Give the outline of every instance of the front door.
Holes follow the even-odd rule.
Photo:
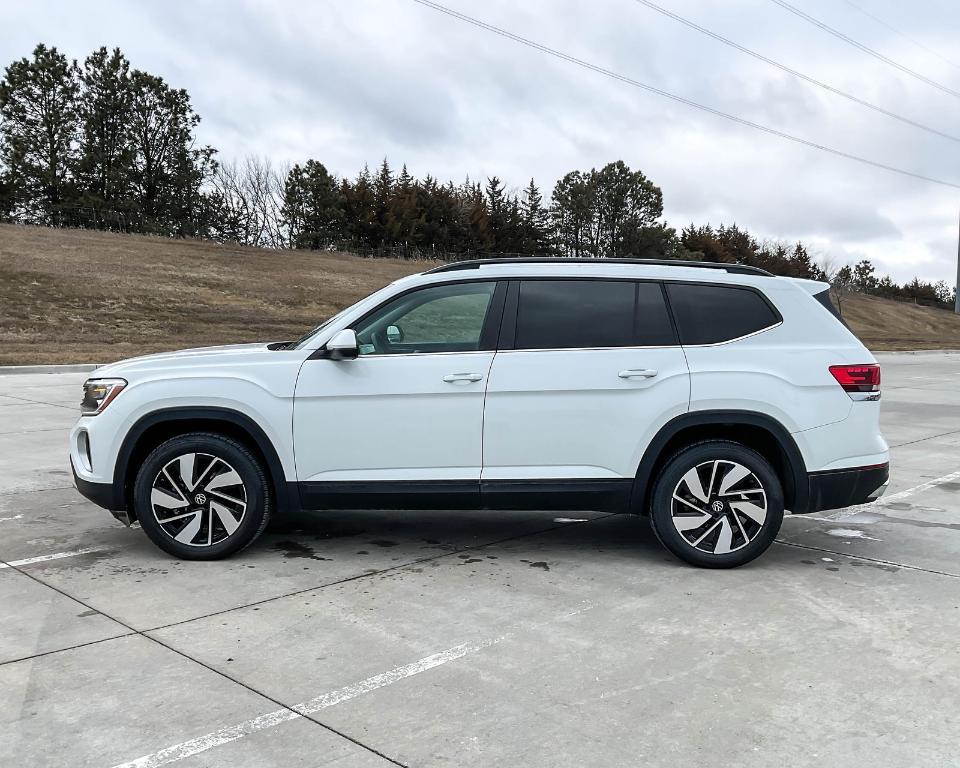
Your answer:
[[[392,298],[353,325],[359,341],[359,356],[352,360],[317,359],[305,361],[296,386],[293,425],[296,465],[305,507],[347,507],[474,506],[479,502],[484,394],[495,347],[494,296],[498,285],[493,281],[454,282],[419,288]]]

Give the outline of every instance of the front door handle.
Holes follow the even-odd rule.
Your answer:
[[[655,377],[658,373],[658,371],[653,369],[627,369],[619,372],[618,376],[622,379],[645,378],[650,378]]]
[[[447,383],[466,382],[477,382],[483,380],[483,374],[477,373],[457,373],[453,374],[450,374],[443,377],[443,381]]]

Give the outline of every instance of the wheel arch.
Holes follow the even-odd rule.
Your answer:
[[[805,511],[809,504],[809,493],[807,471],[803,457],[794,439],[783,425],[771,416],[757,412],[729,410],[705,410],[686,413],[673,419],[663,426],[647,446],[639,465],[631,492],[630,511],[639,514],[647,514],[653,482],[662,466],[673,453],[691,443],[712,439],[733,440],[757,451],[772,464],[783,485],[785,508],[797,512]]]
[[[115,465],[113,484],[116,509],[125,510],[130,521],[136,518],[132,496],[137,467],[150,451],[166,439],[187,432],[204,431],[217,432],[241,441],[249,447],[263,462],[270,480],[277,510],[299,509],[299,495],[294,482],[288,482],[276,449],[261,426],[250,416],[230,408],[211,407],[180,407],[161,409],[142,416],[128,432],[120,448]]]

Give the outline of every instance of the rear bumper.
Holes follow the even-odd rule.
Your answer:
[[[889,462],[883,464],[812,473],[808,473],[809,506],[800,513],[806,513],[841,508],[869,502],[881,496],[885,490],[889,479]]]

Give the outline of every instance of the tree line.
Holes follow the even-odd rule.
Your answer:
[[[838,288],[946,305],[952,293],[945,283],[931,284],[916,279],[902,286],[876,274],[870,261],[838,268],[812,258],[803,244],[762,241],[738,226],[689,225],[678,232],[663,220],[663,192],[654,182],[619,160],[598,169],[570,171],[557,182],[547,201],[533,178],[521,189],[511,189],[499,178],[443,182],[434,177],[414,178],[403,164],[397,172],[385,158],[373,171],[366,166],[354,177],[336,177],[317,159],[282,167],[260,157],[224,161],[212,146],[197,146],[196,130],[200,120],[186,90],[172,87],[164,79],[135,68],[120,50],[97,49],[81,62],[71,61],[55,48],[39,44],[32,54],[7,65],[0,86],[0,217],[12,221],[60,226],[81,226],[203,239],[272,248],[337,249],[369,255],[449,259],[494,254],[608,258],[688,258],[755,265],[778,274],[831,280]]]

